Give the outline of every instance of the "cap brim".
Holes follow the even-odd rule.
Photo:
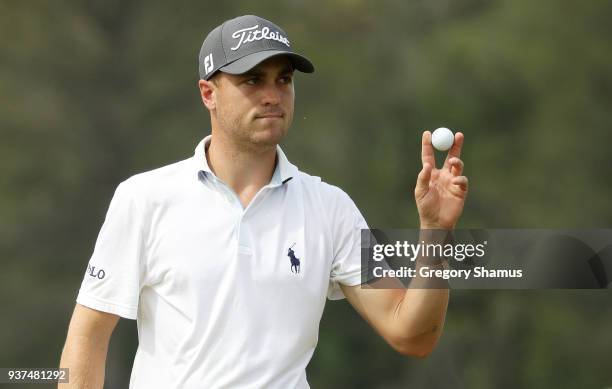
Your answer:
[[[291,61],[295,69],[305,73],[314,73],[314,67],[310,61],[304,57],[298,54],[292,52],[279,50],[266,50],[247,55],[223,67],[219,68],[220,71],[231,74],[242,74],[247,72],[265,60],[275,56],[283,55],[288,57]]]

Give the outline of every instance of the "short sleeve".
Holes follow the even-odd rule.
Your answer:
[[[340,288],[340,284],[351,286],[362,284],[361,247],[361,230],[369,228],[366,221],[357,207],[347,194],[338,189],[337,198],[333,203],[335,209],[331,209],[332,221],[331,219],[334,253],[333,262],[330,277],[330,283],[327,296],[330,300],[336,300],[345,298]]]
[[[101,311],[115,314],[130,319],[136,319],[140,292],[144,272],[143,270],[142,217],[137,200],[130,190],[129,186],[124,182],[118,186],[112,199],[104,222],[97,239],[94,250],[89,262],[76,301],[80,304]]]

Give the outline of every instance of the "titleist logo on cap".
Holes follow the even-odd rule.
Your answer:
[[[238,43],[233,47],[231,47],[231,50],[234,51],[239,49],[243,43],[247,43],[252,42],[257,40],[268,39],[274,40],[282,43],[289,47],[290,47],[290,43],[287,38],[276,31],[270,31],[269,27],[264,27],[260,30],[256,29],[260,26],[258,25],[235,31],[231,36],[235,39],[239,39]]]
[[[292,50],[291,44],[286,32],[280,27],[270,21],[255,15],[244,15],[226,21],[209,32],[202,45],[199,55],[199,74],[201,80],[209,80],[218,72],[235,75],[244,74],[269,58],[282,55],[288,59],[295,70],[307,73],[314,73],[314,67],[308,59]]]

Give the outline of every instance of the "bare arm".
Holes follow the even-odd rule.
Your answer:
[[[403,355],[412,356],[423,358],[430,354],[442,334],[449,297],[449,292],[439,280],[426,279],[419,276],[417,271],[417,276],[412,280],[410,289],[397,288],[393,289],[385,289],[385,283],[392,283],[398,281],[393,279],[383,279],[379,281],[383,285],[374,285],[374,288],[363,288],[359,285],[355,286],[349,286],[341,285],[342,290],[349,302],[372,327],[395,349]],[[430,268],[443,268],[443,264],[434,265],[428,264]],[[417,261],[417,268],[421,265]]]
[[[113,331],[119,319],[119,316],[91,309],[77,303],[69,327],[66,342],[61,356],[60,367],[69,368],[69,384],[59,384],[58,388],[63,389],[102,389],[104,385],[105,365],[109,341]]]
[[[442,332],[449,299],[449,292],[446,283],[436,279],[427,279],[420,277],[418,270],[408,289],[382,289],[384,285],[374,289],[366,289],[359,286],[341,286],[344,293],[350,303],[390,345],[403,354],[421,357],[425,357],[432,351]],[[441,169],[435,169],[435,160],[430,131],[424,131],[422,139],[422,169],[418,176],[414,194],[420,218],[421,232],[420,240],[430,243],[438,243],[446,238],[444,232],[453,230],[463,210],[468,188],[468,179],[463,174],[464,165],[460,158],[464,135],[459,132],[455,134],[454,142]],[[445,268],[444,262],[432,263],[425,263],[431,268]],[[416,263],[417,269],[424,264],[425,259],[419,258]],[[433,229],[444,234],[432,233]],[[384,279],[380,282],[394,282]]]

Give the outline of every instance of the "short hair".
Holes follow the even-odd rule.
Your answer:
[[[218,79],[217,75],[218,76],[220,72],[217,72],[211,76],[208,80],[208,81],[212,83],[216,86],[218,87],[219,85]]]

